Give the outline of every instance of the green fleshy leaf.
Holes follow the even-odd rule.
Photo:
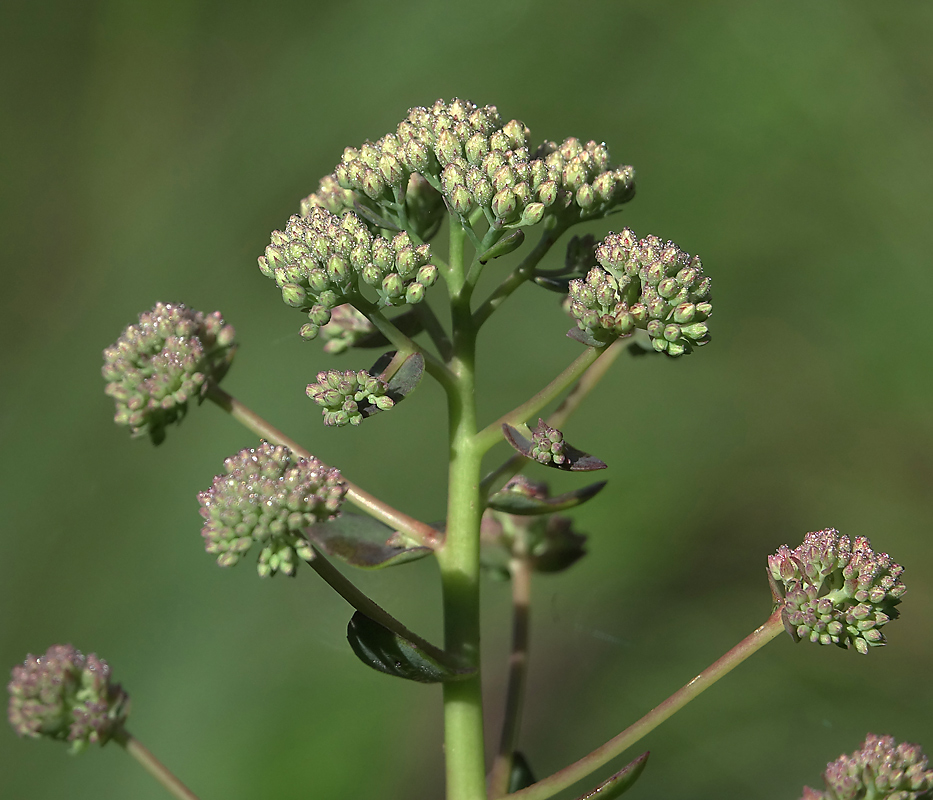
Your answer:
[[[570,281],[574,279],[574,276],[568,277],[550,277],[541,275],[534,278],[534,283],[550,291],[564,295],[568,294]]]
[[[424,357],[419,353],[414,353],[407,358],[387,383],[387,394],[397,402],[412,392],[417,386],[423,376],[424,370]]]
[[[409,546],[399,541],[400,537],[389,527],[369,516],[345,513],[330,522],[317,523],[304,530],[311,542],[326,554],[358,568],[371,570],[404,564],[430,555],[434,552],[431,548],[420,546]]]
[[[579,797],[578,800],[614,800],[619,797],[634,785],[644,769],[651,752],[647,751],[591,791]]]
[[[512,767],[509,780],[508,791],[509,794],[513,793],[530,786],[536,782],[527,760],[521,751],[514,751],[512,758]]]
[[[607,468],[607,464],[599,459],[572,446],[565,442],[562,455],[568,460],[564,464],[544,463],[541,466],[570,471],[593,471]],[[516,428],[504,422],[502,426],[505,439],[520,454],[538,463],[543,463],[537,461],[532,455],[533,441],[527,438]]]
[[[603,489],[607,482],[601,481],[567,493],[545,499],[527,496],[516,492],[500,491],[489,497],[487,505],[494,510],[511,514],[527,516],[549,514],[575,507],[591,499]]]
[[[434,683],[461,680],[471,676],[475,671],[465,667],[449,654],[425,642],[416,643],[392,631],[358,611],[352,617],[348,626],[347,637],[353,651],[361,661],[372,668],[385,674],[421,683]]]
[[[375,211],[364,205],[356,198],[353,204],[353,211],[359,216],[377,227],[399,233],[402,229],[394,222],[376,213]]]
[[[494,244],[476,257],[480,263],[485,264],[490,260],[495,259],[508,254],[517,249],[524,242],[525,236],[524,231],[518,229],[510,232],[503,236]]]

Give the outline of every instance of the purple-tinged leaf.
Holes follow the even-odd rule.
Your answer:
[[[591,791],[581,796],[576,800],[614,800],[619,797],[634,785],[644,769],[651,752],[647,751]]]
[[[403,564],[431,555],[434,551],[430,548],[421,546],[408,546],[398,543],[399,538],[390,527],[368,516],[345,513],[330,522],[317,523],[304,530],[308,539],[324,553],[355,567],[372,570]]]
[[[516,515],[527,516],[549,514],[569,509],[582,504],[595,496],[603,489],[607,482],[601,481],[573,491],[553,497],[545,498],[531,497],[527,495],[503,490],[490,496],[487,505],[494,510]]]

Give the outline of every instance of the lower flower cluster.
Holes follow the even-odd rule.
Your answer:
[[[211,488],[199,494],[200,512],[206,521],[202,529],[206,552],[217,555],[217,563],[223,567],[235,565],[254,543],[261,545],[257,571],[264,577],[280,572],[290,576],[296,571],[296,558],[310,560],[315,555],[302,530],[314,523],[337,517],[347,489],[339,471],[313,458],[298,458],[287,448],[262,441],[258,448],[247,448],[226,459],[223,473],[214,478]]]
[[[70,645],[54,645],[42,656],[28,655],[22,665],[14,667],[8,688],[10,697],[8,715],[14,731],[21,737],[46,738],[71,742],[71,752],[79,752],[92,743],[106,744],[122,726],[127,716],[129,698],[119,684],[111,683],[109,664],[94,654],[85,655]]]

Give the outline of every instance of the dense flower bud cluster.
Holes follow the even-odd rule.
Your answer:
[[[596,255],[600,265],[590,270],[585,279],[572,280],[569,285],[569,307],[580,328],[598,341],[609,342],[638,328],[648,332],[655,350],[674,356],[692,352],[693,347],[705,344],[710,340],[706,322],[712,311],[710,278],[705,276],[698,256],[691,257],[672,242],[664,243],[654,235],[638,241],[631,230],[625,228],[621,233],[611,234],[597,247]]]
[[[292,216],[284,231],[273,231],[272,241],[259,261],[260,270],[280,287],[284,303],[307,312],[309,320],[300,331],[305,339],[314,339],[323,325],[330,321],[332,308],[353,298],[362,283],[374,288],[380,306],[394,306],[421,302],[426,288],[434,284],[438,269],[429,263],[431,255],[429,244],[414,245],[406,232],[399,233],[391,239],[373,234],[356,214],[347,211],[340,217],[324,209],[315,207],[305,216]]]
[[[179,304],[157,303],[153,309],[140,315],[138,324],[129,326],[115,343],[104,350],[103,377],[108,381],[105,392],[116,401],[115,423],[129,427],[133,436],[148,434],[156,444],[164,439],[166,426],[184,417],[189,399],[200,397],[206,383],[220,380],[228,367],[235,333],[218,312],[207,315]]]
[[[533,445],[530,452],[530,456],[540,463],[547,464],[563,465],[569,460],[565,452],[566,447],[562,432],[547,425],[543,419],[539,419],[538,425],[532,432]]]
[[[865,655],[871,647],[886,644],[880,628],[899,615],[895,608],[906,589],[900,578],[904,570],[886,554],[873,552],[868,538],[859,537],[852,541],[832,528],[807,534],[802,544],[792,551],[784,544],[768,561],[772,584],[779,596],[783,598],[785,623],[795,637],[824,645],[835,644],[841,647],[853,647]]]
[[[264,577],[279,572],[292,576],[296,567],[296,556],[309,561],[314,552],[301,530],[314,523],[330,520],[338,515],[347,487],[337,469],[328,467],[316,459],[297,458],[288,448],[262,441],[258,448],[247,448],[224,460],[224,472],[214,478],[211,488],[198,494],[200,513],[206,521],[202,529],[206,552],[217,555],[217,563],[223,567],[235,565],[255,541],[261,548],[258,564],[259,574]]]
[[[801,800],[860,800],[864,798],[874,800],[930,800],[933,796],[933,770],[928,770],[928,761],[919,746],[905,743],[897,744],[893,737],[869,734],[861,749],[849,755],[844,755],[828,765],[823,775],[826,790],[821,792],[805,786]]]
[[[23,664],[12,669],[12,681],[8,684],[10,698],[8,713],[10,724],[20,737],[42,737],[71,742],[71,752],[79,752],[95,741],[104,745],[120,730],[127,716],[129,699],[119,684],[111,683],[109,664],[94,654],[85,655],[70,645],[53,645],[43,656],[28,655]]]
[[[616,206],[628,201],[635,195],[635,177],[634,168],[630,166],[612,168],[607,145],[589,141],[584,145],[577,138],[571,137],[564,140],[560,145],[550,141],[540,145],[534,157],[544,162],[550,176],[557,181],[558,196],[549,213],[564,218],[569,222],[604,216]]]
[[[368,413],[363,413],[371,406],[374,410],[387,410],[393,407],[395,401],[387,395],[387,384],[377,377],[364,370],[356,371],[341,371],[331,370],[319,372],[317,376],[317,382],[307,385],[306,394],[323,409],[324,424],[330,426],[359,425]]]
[[[323,351],[332,354],[339,354],[354,346],[357,342],[374,333],[375,327],[365,316],[349,304],[342,304],[331,310],[331,320],[319,330],[325,341]]]

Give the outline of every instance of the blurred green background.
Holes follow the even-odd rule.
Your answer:
[[[329,358],[296,336],[300,321],[256,269],[256,257],[343,150],[391,130],[410,106],[460,95],[524,120],[535,138],[606,140],[616,161],[637,167],[638,195],[620,217],[585,228],[599,234],[626,224],[700,253],[714,281],[713,345],[686,360],[622,359],[567,430],[570,440],[607,460],[610,488],[576,515],[592,554],[566,574],[536,579],[532,666],[522,747],[540,777],[581,756],[656,704],[762,622],[771,608],[764,570],[766,554],[821,527],[869,537],[907,567],[903,618],[889,628],[890,647],[867,655],[777,640],[643,742],[653,757],[632,798],[795,798],[840,752],[855,750],[868,730],[933,746],[933,569],[933,430],[931,362],[933,127],[933,4],[918,2],[506,2],[434,3],[63,2],[4,3],[0,15],[2,302],[0,665],[65,641],[106,657],[135,700],[130,728],[204,798],[441,797],[440,689],[394,681],[360,666],[344,641],[348,608],[308,570],[293,580],[260,581],[250,565],[221,571],[202,550],[195,493],[209,484],[225,456],[256,440],[213,407],[197,408],[158,450],[114,427],[99,372],[101,350],[157,299],[221,311],[237,329],[242,348],[224,386],[362,485],[427,521],[444,514],[442,393],[428,382],[403,406],[356,429],[325,430],[302,390],[321,367],[368,367],[369,354]],[[541,386],[579,351],[551,294],[526,286],[482,334],[481,412],[487,422]],[[114,745],[73,759],[53,743],[21,741],[0,731],[0,794],[5,798],[163,798],[163,791]],[[389,609],[439,641],[438,579],[432,562],[358,578]],[[508,620],[507,586],[489,583],[485,594],[488,715],[497,726],[503,688]],[[581,485],[559,475],[555,490]]]

